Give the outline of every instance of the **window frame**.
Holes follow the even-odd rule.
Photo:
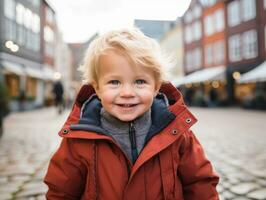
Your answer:
[[[248,59],[256,58],[258,55],[258,38],[257,31],[254,29],[252,29],[247,31],[242,34],[243,52],[243,58]]]
[[[256,0],[241,0],[241,6],[240,4],[241,10],[244,12],[241,12],[241,20],[245,22],[251,20],[255,18],[257,13],[256,12]]]
[[[229,60],[232,62],[237,62],[242,60],[241,45],[241,36],[240,34],[236,34],[231,36],[228,38],[229,47],[228,45],[229,51],[228,50],[229,55]]]
[[[231,27],[233,27],[239,25],[241,23],[240,8],[240,2],[237,0],[235,1],[233,1],[228,4],[227,9],[228,26]]]

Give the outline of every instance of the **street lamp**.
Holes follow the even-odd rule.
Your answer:
[[[232,75],[235,80],[236,80],[240,79],[241,75],[240,72],[236,71],[235,72],[234,71]]]
[[[12,41],[10,40],[6,41],[5,44],[6,48],[10,49],[12,52],[17,52],[19,50],[19,46]]]
[[[54,75],[54,79],[56,80],[60,80],[62,76],[61,73],[57,72],[55,72]]]

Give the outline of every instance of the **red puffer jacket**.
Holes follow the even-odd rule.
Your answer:
[[[87,85],[82,88],[71,113],[59,134],[63,137],[61,145],[50,161],[49,167],[44,181],[48,185],[49,189],[46,196],[48,200],[53,200],[62,199],[67,200],[78,199],[89,200],[93,199],[104,200],[183,200],[219,200],[218,195],[215,188],[218,182],[219,178],[214,172],[210,163],[205,156],[202,147],[190,129],[190,128],[196,121],[195,117],[191,114],[183,103],[180,93],[170,84],[163,84],[160,91],[166,95],[169,100],[170,104],[166,111],[172,115],[159,116],[158,123],[165,124],[161,130],[151,136],[134,164],[132,164],[118,145],[110,136],[101,133],[101,130],[89,125],[91,119],[85,119],[86,123],[80,123],[85,120],[79,118],[82,113],[81,106],[94,92],[93,88]],[[94,109],[90,114],[96,113]]]

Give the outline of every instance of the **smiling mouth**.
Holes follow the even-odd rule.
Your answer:
[[[121,107],[128,108],[136,106],[138,104],[116,104]]]

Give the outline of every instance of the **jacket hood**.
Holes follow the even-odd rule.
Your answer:
[[[94,90],[91,85],[83,85],[78,94],[70,114],[59,134],[62,136],[68,135],[69,131],[73,130],[77,131],[82,130],[88,131],[94,134],[86,134],[96,137],[102,137],[106,134],[104,130],[100,125],[100,115],[99,115],[101,107],[102,107],[100,101],[96,95]],[[152,119],[153,123],[147,136],[147,140],[148,140],[157,133],[164,129],[169,124],[174,121],[181,119],[184,115],[189,116],[189,120],[194,123],[186,123],[189,121],[185,121],[184,125],[182,129],[186,128],[186,129],[196,122],[196,118],[190,113],[185,105],[181,94],[174,86],[169,83],[166,83],[161,86],[159,93],[154,100],[153,104],[151,108],[152,112]],[[165,102],[165,98],[167,98],[167,102],[169,102],[169,107]],[[75,134],[71,134],[73,138]]]

